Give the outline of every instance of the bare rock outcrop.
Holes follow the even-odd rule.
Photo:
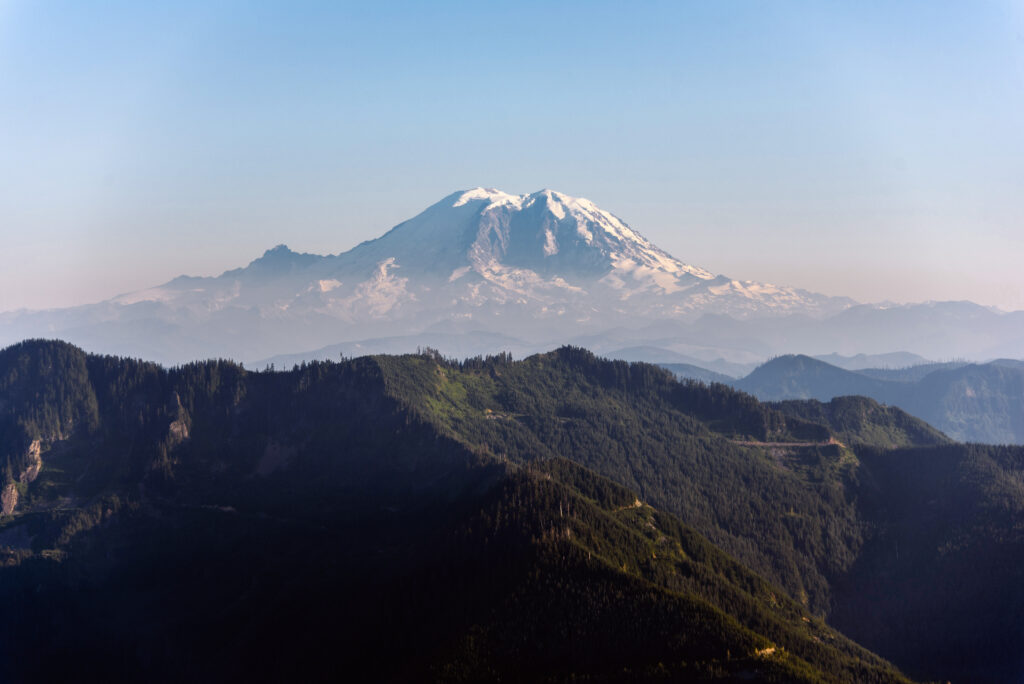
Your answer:
[[[16,484],[10,483],[3,487],[2,492],[0,492],[0,514],[5,515],[12,515],[19,500],[19,496]]]
[[[43,463],[41,457],[42,447],[42,443],[40,439],[35,439],[30,446],[27,455],[29,462],[28,466],[18,475],[18,481],[22,483],[30,483],[35,481],[41,470]]]
[[[173,396],[173,401],[171,405],[171,411],[175,414],[176,418],[170,424],[168,428],[167,445],[169,448],[173,448],[188,439],[190,435],[189,426],[190,420],[187,412],[181,403],[179,395],[175,392]]]

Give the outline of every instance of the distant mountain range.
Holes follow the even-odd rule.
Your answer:
[[[932,363],[931,361],[917,354],[906,352],[892,352],[883,354],[866,354],[860,353],[849,357],[834,353],[814,356],[819,360],[849,370],[880,369],[900,369]]]
[[[899,348],[931,358],[1013,356],[1024,340],[1024,313],[1003,314],[969,303],[936,303],[902,306],[857,305],[853,300],[718,275],[670,256],[620,219],[587,200],[548,190],[514,196],[492,188],[455,192],[380,237],[336,255],[301,254],[279,245],[245,266],[214,277],[181,276],[169,282],[92,305],[45,311],[0,313],[0,345],[36,337],[60,337],[95,351],[180,363],[196,358],[223,357],[258,365],[328,357],[342,353],[407,352],[430,345],[454,357],[514,350],[519,356],[572,342],[604,354],[635,347],[655,347],[687,358],[658,360],[706,365],[715,361],[749,367],[775,354],[797,351],[818,354],[886,353]]]
[[[789,355],[776,358],[764,364],[745,377],[730,384],[763,400],[812,399],[827,401],[840,396],[861,395],[898,407],[926,421],[954,439],[971,442],[1024,444],[1024,362],[1004,359],[978,364],[962,362],[927,364],[901,369],[868,369],[850,371],[807,356]]]

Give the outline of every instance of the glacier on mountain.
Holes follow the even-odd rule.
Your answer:
[[[585,332],[620,326],[637,328],[660,322],[692,321],[704,314],[727,315],[737,319],[794,314],[822,317],[839,312],[855,302],[787,287],[731,279],[684,262],[663,251],[617,217],[584,199],[549,190],[517,195],[480,187],[452,194],[375,239],[335,255],[299,254],[280,244],[245,266],[214,277],[180,277],[162,285],[88,306],[55,311],[0,315],[5,343],[33,335],[62,336],[98,350],[170,360],[215,355],[249,359],[375,336],[411,335],[438,325],[472,326],[475,330],[555,341]]]

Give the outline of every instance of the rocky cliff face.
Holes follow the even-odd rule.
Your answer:
[[[27,454],[27,459],[28,465],[17,477],[18,482],[25,483],[32,483],[38,476],[43,464],[41,456],[42,450],[42,442],[39,438],[32,441]]]
[[[0,512],[3,515],[12,515],[17,505],[19,498],[17,487],[13,482],[3,487],[2,491],[0,491]]]
[[[170,423],[166,440],[167,448],[171,449],[188,439],[190,433],[189,428],[190,420],[187,412],[181,403],[180,397],[176,391],[173,395],[169,412],[174,416],[174,420]]]
[[[35,481],[39,475],[43,464],[41,456],[42,450],[42,440],[36,438],[31,443],[24,459],[27,464],[21,471],[15,474],[15,482],[11,482],[5,485],[0,493],[0,515],[11,515],[15,512],[20,498],[18,484],[26,485]]]

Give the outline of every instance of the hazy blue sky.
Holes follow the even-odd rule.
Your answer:
[[[184,2],[0,0],[0,309],[78,304],[166,281],[179,273],[210,275],[244,264],[278,242],[302,251],[338,253],[380,233],[455,190],[484,184],[517,193],[549,188],[590,198],[679,258],[718,273],[874,300],[969,299],[1006,308],[1024,308],[1024,2],[756,2],[526,2],[506,3]]]

